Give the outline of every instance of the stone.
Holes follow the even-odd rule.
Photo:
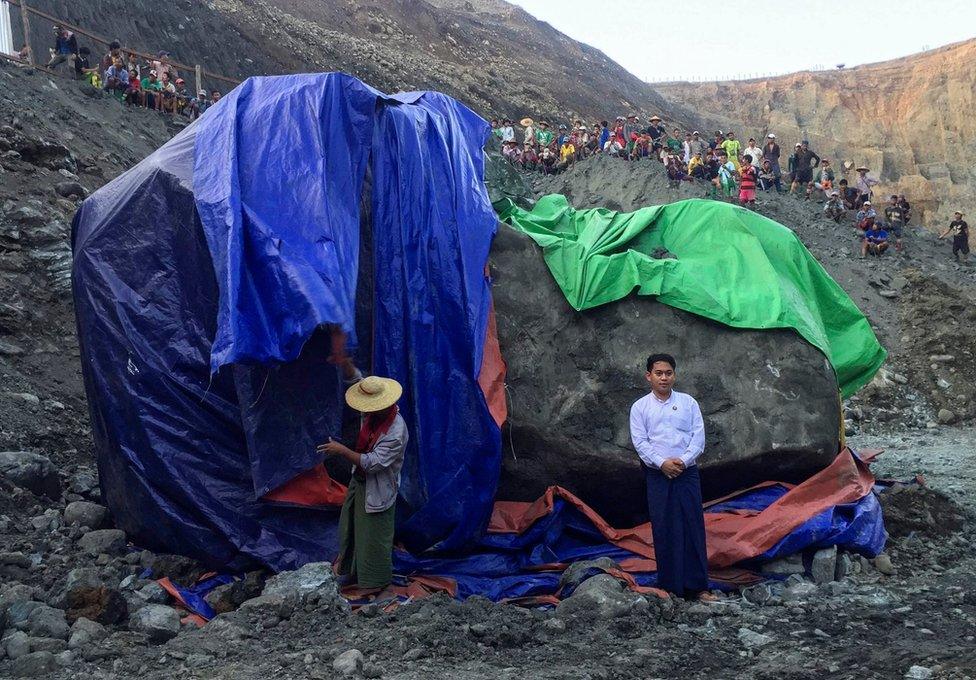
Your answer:
[[[414,661],[419,659],[425,656],[425,652],[423,648],[415,647],[408,650],[404,653],[403,657],[402,657],[404,661]]]
[[[855,572],[855,564],[849,553],[843,552],[845,553],[839,553],[837,557],[834,579],[839,582]]]
[[[769,636],[752,630],[747,628],[739,628],[738,633],[738,638],[741,644],[748,649],[759,649],[773,642],[773,638]]]
[[[934,673],[930,668],[918,665],[912,665],[906,672],[904,676],[907,680],[928,680],[933,677]]]
[[[38,495],[46,496],[51,499],[59,499],[61,492],[61,483],[54,465],[47,457],[35,453],[19,451],[0,452],[0,474],[18,486],[25,488]]]
[[[206,597],[207,601],[217,614],[233,611],[239,607],[246,601],[260,595],[265,585],[266,577],[264,573],[259,571],[254,571],[246,573],[244,579],[215,588]]]
[[[767,603],[772,597],[772,593],[768,584],[764,583],[758,583],[758,584],[742,589],[741,594],[743,598],[749,603],[762,606]]]
[[[180,615],[175,609],[164,605],[149,604],[134,613],[129,620],[129,629],[145,634],[150,643],[162,643],[177,636],[180,631]]]
[[[332,566],[330,562],[307,563],[297,570],[278,573],[267,580],[262,591],[263,596],[280,595],[297,603],[312,601],[317,602],[322,606],[334,606],[344,609],[348,607],[346,601],[340,597]]]
[[[44,651],[30,653],[20,657],[11,663],[10,670],[11,676],[16,678],[29,677],[37,677],[45,675],[53,671],[57,666],[55,656],[50,652]]]
[[[10,604],[7,609],[8,625],[19,629],[26,630],[28,618],[35,609],[46,606],[44,603],[33,601],[18,601]]]
[[[769,575],[786,576],[797,574],[802,575],[806,571],[801,553],[797,553],[762,564],[760,568],[761,573]]]
[[[611,559],[606,557],[602,557],[595,560],[583,560],[571,563],[565,570],[560,577],[559,586],[562,588],[575,588],[581,583],[591,576],[601,573],[605,573],[608,569],[618,569],[619,565]]]
[[[837,553],[837,546],[831,546],[816,551],[812,559],[811,568],[811,573],[814,583],[819,584],[827,583],[834,580],[836,571]]]
[[[69,477],[68,488],[71,492],[84,497],[90,497],[98,493],[98,484],[94,474],[87,471],[79,471]]]
[[[69,571],[64,582],[56,595],[51,601],[52,605],[61,609],[66,609],[70,606],[68,600],[69,596],[75,591],[80,590],[98,588],[104,585],[102,578],[98,569],[93,567],[78,567]]]
[[[875,569],[882,574],[888,576],[893,575],[896,571],[889,555],[885,553],[881,553],[875,557],[872,562]]]
[[[0,554],[0,565],[11,566],[15,566],[23,568],[30,568],[32,563],[30,557],[21,552],[4,552]]]
[[[32,610],[26,621],[26,627],[30,634],[36,637],[52,637],[66,640],[70,630],[63,611],[46,605],[43,605]]]
[[[137,593],[142,599],[151,604],[168,604],[171,597],[169,593],[157,582],[153,581],[139,588]]]
[[[543,260],[541,249],[525,235],[503,225],[494,238],[490,258],[499,343],[506,349],[507,379],[516,406],[509,415],[511,444],[517,456],[505,455],[498,493],[499,498],[535,501],[553,484],[570,490],[615,526],[646,521],[644,477],[630,441],[628,417],[632,403],[648,393],[643,377],[647,355],[656,348],[665,347],[678,358],[679,389],[694,396],[701,405],[708,435],[706,449],[699,463],[704,497],[713,498],[773,478],[798,483],[831,463],[837,454],[839,420],[836,377],[821,353],[791,330],[736,330],[655,301],[652,297],[635,295],[579,313],[570,307]],[[577,197],[576,186],[595,181],[604,169],[625,186],[634,182],[629,167],[609,168],[598,158],[588,162],[584,172],[564,173],[559,180]],[[627,203],[613,206],[626,211],[642,206],[635,190]],[[553,362],[553,347],[575,348]]]
[[[119,590],[104,586],[95,588],[79,588],[72,591],[66,598],[66,618],[71,622],[81,619],[89,619],[101,624],[109,625],[119,623],[125,619],[129,613],[128,602]]]
[[[78,649],[87,645],[92,642],[101,640],[107,635],[108,631],[103,625],[85,618],[78,618],[71,626],[70,634],[68,642],[69,649]]]
[[[343,676],[351,676],[357,673],[364,663],[364,655],[357,649],[350,649],[338,655],[334,660],[332,666],[335,671]]]
[[[783,592],[782,597],[784,601],[791,602],[797,602],[806,600],[814,596],[817,592],[817,586],[813,583],[806,581],[788,586]]]
[[[64,513],[65,522],[69,525],[85,526],[93,530],[103,528],[108,516],[108,510],[104,506],[88,501],[74,501],[66,506]]]
[[[31,652],[29,635],[22,631],[15,631],[6,638],[5,643],[5,650],[8,658],[13,660],[24,656]]]
[[[938,423],[946,425],[954,423],[956,421],[957,417],[956,413],[949,409],[943,408],[938,411],[937,416]]]
[[[65,640],[56,638],[42,637],[30,637],[31,652],[46,651],[56,654],[66,650],[68,645]]]
[[[33,598],[34,589],[24,584],[18,583],[12,583],[5,588],[0,594],[0,610],[5,612],[9,606],[17,602],[25,601],[29,601]]]
[[[623,582],[608,574],[599,574],[582,582],[571,595],[560,602],[556,608],[557,616],[566,617],[577,615],[591,616],[601,619],[611,619],[625,616],[631,612],[638,595],[626,589]]]
[[[58,195],[67,198],[86,198],[89,192],[77,181],[64,181],[56,184],[54,188],[55,192]]]
[[[375,663],[364,663],[362,670],[362,674],[364,678],[380,678],[383,674],[382,666]]]
[[[88,532],[82,536],[78,543],[80,549],[92,555],[97,555],[102,553],[111,554],[116,554],[122,552],[126,546],[126,535],[122,530],[116,529],[101,529]]]

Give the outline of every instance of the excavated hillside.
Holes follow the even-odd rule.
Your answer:
[[[177,0],[162,4],[143,0],[102,0],[98,2],[75,2],[71,0],[33,0],[30,5],[138,51],[169,50],[177,62],[202,65],[204,70],[242,80],[248,76],[337,70],[347,72],[384,91],[437,90],[460,99],[484,116],[599,116],[634,109],[671,115],[672,110],[658,93],[597,50],[573,40],[515,6],[496,0],[399,0],[362,2],[353,0]],[[50,22],[32,18],[32,40],[36,54],[44,57],[52,43]],[[228,84],[210,80],[205,85],[225,90]],[[80,44],[94,47],[93,42],[83,37]],[[100,46],[92,52],[101,55],[105,48]]]
[[[779,136],[784,153],[798,140],[806,138],[821,156],[867,165],[883,182],[876,194],[904,193],[918,210],[918,217],[930,228],[943,227],[956,209],[971,213],[976,207],[976,178],[972,162],[976,125],[972,112],[976,96],[976,40],[971,40],[903,58],[836,71],[802,72],[761,80],[702,83],[670,83],[654,85],[667,99],[696,110],[709,130],[734,129],[742,138],[774,132]]]

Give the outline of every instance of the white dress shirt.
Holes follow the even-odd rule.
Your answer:
[[[697,401],[688,394],[672,391],[667,400],[661,401],[653,392],[638,400],[632,406],[630,417],[630,429],[632,441],[642,461],[650,467],[659,468],[669,458],[680,458],[687,468],[693,466],[703,450],[705,442],[703,418]]]

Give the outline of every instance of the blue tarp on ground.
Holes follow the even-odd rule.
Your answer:
[[[117,522],[136,541],[149,547],[189,554],[214,566],[237,568],[256,563],[278,570],[335,556],[335,509],[288,508],[262,502],[260,497],[320,461],[314,446],[340,431],[342,392],[322,325],[335,324],[355,338],[355,297],[360,251],[360,200],[368,163],[382,191],[374,192],[374,329],[372,368],[406,386],[401,408],[412,435],[404,472],[399,537],[414,549],[461,547],[478,538],[489,515],[499,468],[500,436],[477,382],[490,300],[483,269],[497,222],[483,184],[482,146],[488,134],[488,124],[455,100],[432,92],[387,96],[342,73],[249,79],[156,153],[85,200],[73,223],[73,285],[82,358],[102,488]]]

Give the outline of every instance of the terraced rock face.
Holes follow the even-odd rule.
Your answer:
[[[771,132],[778,134],[784,154],[795,142],[805,137],[820,155],[867,165],[883,182],[876,196],[904,193],[919,210],[918,218],[930,227],[947,225],[954,210],[971,211],[976,208],[976,178],[972,171],[973,140],[976,136],[976,119],[971,115],[976,97],[976,39],[903,58],[839,71],[797,73],[763,80],[732,82],[658,84],[654,87],[669,100],[697,111],[709,129],[735,129],[742,139]]]

